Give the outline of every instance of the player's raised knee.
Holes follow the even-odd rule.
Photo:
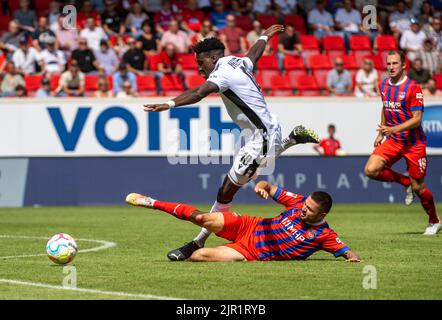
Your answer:
[[[368,165],[366,165],[364,169],[364,172],[366,176],[372,179],[373,179],[377,176],[379,172],[375,167]]]

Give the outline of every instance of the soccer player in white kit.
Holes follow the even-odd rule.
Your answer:
[[[267,29],[259,39],[250,49],[245,57],[224,56],[225,47],[222,42],[215,38],[208,38],[196,44],[194,49],[200,72],[207,81],[200,86],[187,90],[177,97],[162,104],[144,104],[144,110],[151,112],[163,111],[172,108],[196,103],[212,93],[219,92],[229,114],[232,119],[246,135],[247,141],[235,156],[234,163],[217,194],[217,198],[210,212],[229,212],[234,195],[240,188],[252,179],[254,179],[266,168],[286,149],[296,144],[305,143],[319,143],[318,137],[313,131],[300,126],[295,127],[286,139],[282,139],[280,126],[275,115],[270,113],[261,90],[253,74],[253,70],[256,63],[262,55],[268,41],[274,34],[284,31],[283,25],[273,25]],[[168,258],[173,261],[183,261],[190,257],[195,250],[204,247],[205,242],[211,233],[203,228],[198,236],[192,241],[179,248],[168,253]]]

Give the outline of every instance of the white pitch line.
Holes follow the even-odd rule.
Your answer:
[[[102,240],[88,239],[75,239],[79,241],[91,242],[95,242],[101,244],[100,246],[95,247],[87,249],[82,249],[78,251],[78,253],[82,253],[93,252],[107,249],[116,246],[116,243]],[[0,235],[0,238],[4,238],[25,239],[42,239],[47,240],[50,239],[46,237],[26,236],[3,235]],[[18,255],[14,256],[0,256],[0,259],[5,259],[24,258],[31,257],[46,256],[46,252],[41,254]]]
[[[42,283],[22,281],[10,279],[0,279],[0,283],[5,283],[19,285],[37,287],[51,289],[70,291],[79,292],[99,294],[116,296],[125,297],[140,298],[145,299],[168,300],[184,300],[180,298],[163,296],[147,294],[139,294],[122,292],[108,291],[98,290],[94,289],[78,288],[65,287],[57,285],[53,285]]]

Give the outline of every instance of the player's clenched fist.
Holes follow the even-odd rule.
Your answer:
[[[259,196],[264,199],[268,199],[269,195],[269,193],[264,189],[258,186],[256,186],[255,189],[255,193]]]
[[[267,29],[265,30],[263,35],[268,36],[269,38],[273,36],[275,34],[279,32],[283,32],[284,30],[284,26],[282,25],[276,24],[271,26]]]
[[[144,106],[144,111],[151,112],[157,112],[164,111],[170,109],[170,106],[167,104],[147,104],[145,105]]]

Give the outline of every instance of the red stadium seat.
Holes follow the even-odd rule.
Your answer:
[[[113,88],[113,77],[110,75],[108,75],[107,78],[108,82],[109,90],[112,90]]]
[[[325,51],[332,61],[333,61],[337,58],[336,57],[340,55],[345,54],[345,46],[343,37],[334,35],[328,35],[330,36],[325,36],[323,39],[323,46]]]
[[[152,75],[138,75],[136,79],[137,83],[137,90],[141,97],[142,96],[156,96],[157,94],[155,77]]]
[[[10,16],[8,16],[0,15],[0,33],[8,30],[8,26],[11,19]]]
[[[270,81],[271,83],[271,89],[272,95],[277,96],[292,96],[294,95],[292,86],[291,85],[289,79],[287,75],[277,75],[272,77]]]
[[[293,25],[296,31],[301,34],[306,34],[307,32],[302,16],[296,15],[288,15],[284,17],[284,25],[290,24]]]
[[[300,39],[302,47],[303,53],[303,55],[306,60],[307,67],[309,67],[309,60],[310,56],[320,54],[320,45],[318,40],[315,36],[311,35],[300,35]]]
[[[98,83],[99,77],[96,75],[85,75],[85,91],[97,91],[98,89]]]
[[[198,65],[196,61],[195,56],[192,54],[180,54],[178,57],[179,62],[184,70],[196,70],[198,69]]]
[[[25,82],[25,86],[28,92],[29,91],[35,91],[39,89],[41,85],[41,81],[43,77],[41,74],[37,74],[35,75],[26,75],[24,80]]]
[[[152,71],[158,71],[158,69],[159,55],[149,55],[148,61],[149,69]]]
[[[305,69],[299,69],[295,70],[292,70],[286,71],[286,75],[289,77],[290,83],[296,83],[296,79],[300,76],[307,75],[307,73]]]
[[[252,20],[251,20],[249,16],[245,15],[244,16],[240,15],[242,16],[236,16],[236,26],[240,28],[247,32],[252,30],[253,28]]]
[[[350,48],[352,51],[356,59],[357,64],[361,67],[363,59],[366,55],[368,55],[372,54],[372,49],[370,39],[368,36],[364,35],[353,35],[350,39],[349,44],[350,42]]]
[[[340,56],[343,60],[344,64],[344,68],[348,70],[358,70],[361,66],[361,64],[358,64],[354,55],[352,54],[348,55],[344,55]]]
[[[331,65],[330,58],[326,55],[311,55],[309,59],[309,65],[311,69],[323,69],[330,70],[332,67],[332,63]]]
[[[283,64],[286,71],[291,70],[305,69],[305,65],[304,60],[302,56],[299,56],[285,55]]]
[[[321,95],[321,92],[319,87],[314,77],[309,75],[302,75],[297,78],[295,83],[292,83],[293,86],[298,89],[298,91],[299,95],[304,96],[317,96]]]
[[[327,87],[327,80],[328,74],[330,70],[320,69],[316,69],[318,70],[313,70],[313,76],[315,79],[318,86],[322,89],[328,88]]]
[[[261,24],[264,29],[266,29],[268,28],[272,25],[277,24],[277,18],[273,15],[260,15],[258,18],[258,20]]]
[[[378,52],[383,51],[397,50],[397,46],[396,39],[391,35],[378,35],[375,39],[375,48],[376,48]]]
[[[279,70],[278,65],[278,63],[276,55],[264,55],[258,60],[257,65],[258,70]]]
[[[34,1],[36,10],[37,17],[43,15],[48,12],[49,8],[49,4],[54,0],[37,0],[39,1]]]
[[[185,78],[186,86],[189,88],[193,88],[201,85],[206,81],[202,76],[198,75],[192,75],[194,76],[189,76]]]
[[[279,37],[279,35],[275,35],[269,40],[269,44],[273,51],[276,52],[278,51]]]
[[[442,74],[434,74],[433,77],[434,81],[435,79],[436,85],[436,89],[441,90],[442,90]]]
[[[59,83],[60,75],[51,75],[50,80],[50,86],[51,90],[54,90],[58,87]]]
[[[383,60],[382,55],[378,53],[379,54],[369,55],[368,55],[363,58],[367,58],[372,60],[373,61],[373,65],[376,70],[385,71],[386,65],[385,60]]]
[[[176,96],[182,93],[183,89],[183,85],[180,78],[176,75],[163,75],[161,78],[161,88],[164,96]]]

